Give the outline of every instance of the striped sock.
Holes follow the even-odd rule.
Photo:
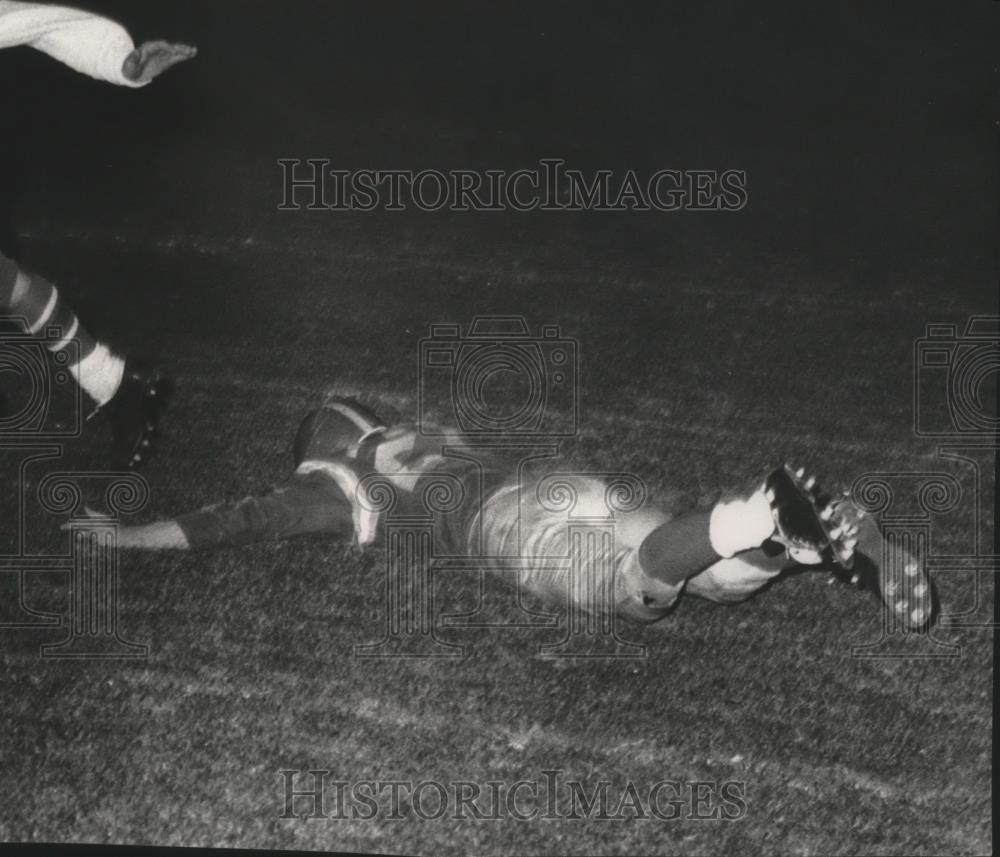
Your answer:
[[[124,360],[96,341],[82,325],[70,306],[63,300],[55,286],[43,278],[19,269],[9,303],[10,312],[25,319],[30,335],[44,335],[49,328],[59,331],[45,346],[54,354],[63,351],[72,343],[76,344],[76,360],[68,368],[85,392],[100,406],[112,398],[117,391],[124,373]]]

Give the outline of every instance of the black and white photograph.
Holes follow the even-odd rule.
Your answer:
[[[463,857],[533,855],[991,855],[993,776],[1000,352],[1000,63],[1000,3],[944,2],[336,0],[0,0],[0,843],[41,853],[95,846]]]

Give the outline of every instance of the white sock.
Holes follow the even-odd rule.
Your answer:
[[[762,492],[758,491],[748,499],[717,504],[711,513],[709,531],[709,537],[713,548],[721,557],[729,558],[743,551],[759,547],[768,538],[773,534],[775,526],[769,503]]]
[[[68,369],[86,393],[100,406],[106,404],[116,393],[123,377],[125,362],[123,358],[112,353],[105,345],[98,343],[93,351]]]

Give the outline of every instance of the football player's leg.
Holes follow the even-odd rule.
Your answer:
[[[112,353],[105,345],[98,343],[80,323],[73,311],[52,283],[37,275],[26,272],[4,257],[0,265],[0,304],[11,316],[23,318],[29,334],[40,335],[50,328],[58,329],[60,335],[47,342],[48,349],[54,353],[64,350],[74,340],[77,345],[76,359],[68,368],[80,385],[99,407],[110,401],[118,390],[124,371],[124,360]]]
[[[686,592],[720,603],[736,603],[746,600],[775,578],[790,562],[784,551],[770,552],[760,549],[743,552],[733,557],[721,559],[687,580]]]
[[[747,598],[779,573],[786,564],[785,557],[803,565],[819,565],[829,559],[848,564],[857,543],[858,524],[848,516],[843,505],[822,492],[814,479],[801,470],[796,473],[786,466],[772,472],[759,490],[746,499],[717,504],[710,514],[687,516],[667,523],[648,535],[640,550],[640,559],[646,572],[668,582],[690,579],[688,586],[693,592],[718,601],[737,601]]]
[[[502,569],[507,560],[519,560],[518,585],[533,596],[549,603],[568,605],[591,614],[615,613],[633,621],[647,623],[662,618],[675,603],[683,588],[683,577],[675,580],[646,573],[637,557],[644,537],[668,524],[668,515],[648,505],[635,510],[610,512],[607,482],[586,474],[560,474],[557,493],[552,493],[533,480],[521,485],[520,475],[512,475],[476,509],[465,527],[469,555],[482,555]],[[605,522],[614,521],[610,532]]]
[[[718,504],[711,512],[689,514],[672,519],[654,509],[643,509],[616,517],[616,536],[621,546],[632,550],[621,555],[617,572],[619,583],[617,589],[618,611],[627,618],[642,622],[651,622],[663,617],[685,590],[716,601],[732,603],[746,599],[776,576],[789,563],[782,547],[763,550],[775,527],[768,501],[756,493],[747,499]]]
[[[639,550],[640,566],[646,576],[667,585],[678,586],[685,582],[687,592],[721,603],[735,603],[747,599],[776,577],[790,563],[785,547],[772,541],[776,527],[771,506],[763,492],[756,492],[748,498],[717,504],[711,512],[688,515],[661,524],[645,538]],[[794,560],[802,564],[818,564],[823,560],[819,554],[795,549]]]
[[[759,491],[748,499],[719,504],[712,511],[671,518],[664,511],[648,505],[631,511],[614,513],[613,544],[599,537],[577,558],[570,532],[571,517],[542,505],[535,485],[520,491],[516,477],[505,486],[490,496],[482,510],[486,555],[531,558],[530,569],[521,574],[520,582],[529,592],[547,601],[567,601],[589,612],[609,608],[630,621],[650,624],[666,616],[689,583],[714,566],[716,571],[700,580],[693,590],[717,600],[741,600],[761,587],[787,564],[780,549],[780,560],[733,562],[732,557],[755,551],[771,537],[776,527],[767,498]],[[582,474],[561,485],[574,499],[572,516],[584,521],[608,519],[607,484]],[[552,562],[552,557],[571,557],[569,567]]]
[[[0,305],[8,314],[23,319],[29,334],[44,336],[47,348],[53,353],[64,351],[74,341],[76,345],[74,358],[67,368],[80,386],[111,424],[118,465],[136,467],[148,454],[164,400],[165,384],[157,371],[127,363],[123,357],[111,351],[107,345],[98,341],[87,331],[53,284],[44,278],[25,271],[4,256],[0,256]],[[58,332],[52,339],[45,334],[50,328]]]
[[[677,585],[701,573],[723,560],[730,559],[741,553],[759,548],[774,534],[775,526],[770,505],[762,492],[756,492],[745,500],[737,500],[717,504],[711,512],[689,514],[665,521],[646,535],[639,548],[639,562],[645,573],[666,584]]]

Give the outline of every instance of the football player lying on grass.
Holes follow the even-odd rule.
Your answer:
[[[588,554],[567,572],[570,518],[607,517],[608,480],[593,476],[558,474],[556,495],[574,495],[575,506],[545,498],[544,476],[522,482],[523,470],[483,469],[458,434],[427,438],[412,424],[387,425],[357,402],[333,396],[303,420],[294,443],[295,470],[286,483],[270,494],[217,505],[150,524],[120,527],[119,546],[137,549],[198,549],[284,539],[307,534],[354,540],[363,547],[377,542],[386,527],[375,498],[387,488],[396,497],[392,514],[432,514],[436,556],[481,557],[486,567],[520,559],[520,584],[535,595],[564,602],[591,588],[571,579],[574,574],[593,574],[598,591],[612,592],[616,611],[627,619],[648,623],[664,617],[684,591],[727,604],[747,599],[791,564],[825,566],[843,571],[856,565],[857,574],[874,573],[882,598],[904,626],[921,629],[931,622],[932,594],[926,574],[915,559],[906,556],[895,580],[879,569],[883,542],[877,524],[844,495],[832,500],[817,487],[815,479],[786,466],[771,472],[759,490],[744,498],[718,503],[712,510],[673,517],[650,505],[614,514],[614,546],[606,555]],[[460,485],[451,495],[465,498],[459,503],[431,502],[431,493],[449,483]]]

